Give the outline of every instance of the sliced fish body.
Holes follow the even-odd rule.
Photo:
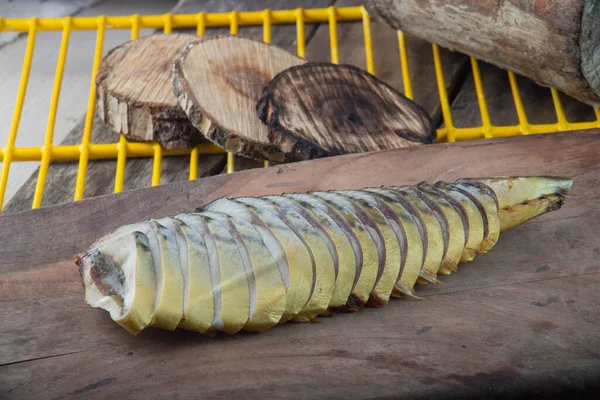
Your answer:
[[[478,184],[474,181],[464,180],[459,180],[452,185],[455,189],[468,196],[476,205],[482,215],[484,222],[487,226],[487,231],[481,244],[480,253],[486,253],[495,245],[499,237],[500,231],[500,222],[498,214],[499,211],[496,194],[490,188],[483,184]]]
[[[280,324],[293,319],[298,322],[309,321],[307,317],[300,313],[310,298],[314,287],[314,274],[309,251],[300,239],[283,221],[270,211],[260,210],[250,205],[223,198],[200,208],[199,211],[211,211],[224,213],[234,218],[242,219],[254,225],[261,236],[267,248],[277,263],[278,268],[286,289],[286,309],[280,320]]]
[[[446,259],[449,245],[449,227],[447,218],[439,206],[428,197],[420,190],[412,186],[403,186],[398,188],[400,188],[406,192],[409,192],[421,200],[426,205],[437,220],[441,229],[443,247],[442,254],[442,261],[437,272],[438,275],[448,275],[453,271],[446,267],[444,263]]]
[[[489,250],[495,243],[500,232],[562,206],[573,180],[565,178],[541,177],[461,179],[452,184],[442,183],[309,193],[255,198],[219,199],[191,213],[124,226],[96,241],[87,252],[75,257],[84,284],[86,301],[91,305],[108,311],[112,319],[134,335],[149,325],[173,331],[177,327],[202,333],[220,331],[232,334],[241,331],[262,332],[277,324],[291,320],[305,323],[319,315],[333,316],[336,310],[355,311],[364,305],[383,306],[391,296],[414,296],[414,283],[438,282],[436,275],[454,270],[459,261],[470,261],[477,254]]]
[[[396,197],[393,193],[381,188],[368,188],[363,191],[370,193],[389,206],[396,215],[399,220],[405,236],[406,242],[405,260],[403,269],[399,280],[396,285],[396,289],[393,293],[394,297],[404,295],[415,296],[414,288],[422,268],[425,256],[424,245],[422,234],[426,239],[425,232],[421,233],[419,227],[419,223],[411,213],[400,203],[396,201]]]
[[[157,284],[156,305],[151,326],[167,330],[176,330],[183,316],[184,296],[184,284],[182,268],[179,259],[179,250],[176,239],[173,233],[155,220],[149,220],[143,222],[124,226],[116,230],[113,234],[118,235],[139,231],[147,236],[153,260],[154,269],[156,273]]]
[[[275,215],[283,221],[288,227],[301,241],[304,246],[308,251],[313,270],[314,282],[314,287],[310,298],[299,314],[300,316],[313,320],[316,316],[328,313],[329,304],[334,290],[335,282],[335,270],[333,258],[325,243],[317,231],[302,215],[292,208],[288,207],[282,207],[267,198],[257,198],[243,197],[236,200],[250,205],[258,209],[267,210]]]
[[[225,214],[206,211],[203,215],[217,220],[226,229],[231,233],[240,253],[246,272],[250,297],[250,306],[248,320],[244,327],[244,331],[255,332],[264,332],[279,322],[285,310],[286,300],[286,291],[281,277],[278,271],[276,262],[267,249],[258,231],[249,223],[245,221],[231,218]]]
[[[426,245],[425,247],[426,251],[425,260],[417,283],[426,284],[429,282],[438,283],[439,281],[436,276],[440,268],[444,254],[444,238],[441,225],[438,219],[425,202],[409,190],[398,187],[387,187],[388,190],[394,193],[412,206],[423,222],[422,225],[427,236]]]
[[[135,335],[151,323],[155,309],[157,289],[156,277],[148,238],[143,233],[136,231],[118,235],[112,234],[104,238],[102,242],[94,245],[87,253],[77,257],[77,262],[84,285],[86,302],[92,306],[104,309],[110,313],[111,318],[129,332]]]
[[[227,257],[223,253],[223,245],[217,241],[222,238],[218,239],[209,226],[209,219],[198,213],[188,213],[175,216],[196,231],[203,239],[206,246],[208,258],[208,264],[211,286],[211,290],[213,297],[214,311],[210,329],[225,332],[238,332],[248,318],[248,312],[244,317],[236,316],[232,318],[230,309],[225,309],[224,297],[228,295],[223,293],[223,284],[228,270],[222,272],[221,264],[227,264]],[[240,259],[239,252],[234,252],[231,256],[234,260],[235,266],[241,264],[241,260],[236,260],[236,256]],[[248,304],[249,309],[249,299],[241,298],[242,308],[244,303]],[[219,231],[220,226],[218,224],[215,230]],[[216,221],[210,222],[214,226]],[[239,321],[245,317],[244,322]]]
[[[466,219],[460,204],[458,209],[450,203],[438,189],[426,183],[422,183],[417,186],[419,190],[423,192],[425,196],[433,202],[443,214],[447,223],[446,227],[448,240],[448,246],[442,266],[448,270],[455,271],[465,249],[466,239],[468,235],[468,225],[465,225]]]
[[[222,324],[219,329],[227,333],[232,334],[239,332],[246,324],[249,318],[250,312],[250,296],[246,270],[238,247],[230,231],[222,224],[218,220],[205,215],[200,215],[205,221],[214,239],[216,245],[220,272],[220,283],[217,289],[221,295],[221,307],[220,320]]]
[[[308,194],[285,194],[284,196],[293,200],[308,212],[327,232],[336,247],[339,267],[333,296],[330,305],[341,304],[344,311],[358,311],[368,300],[373,284],[366,281],[366,276],[361,279],[361,275],[363,260],[363,252],[358,238],[349,223],[331,206],[323,200]]]
[[[175,236],[178,244],[180,264],[182,268],[184,283],[184,298],[183,317],[178,327],[187,330],[204,333],[211,328],[214,315],[214,307],[212,285],[210,273],[208,252],[203,237],[195,230],[182,221],[175,218],[166,217],[157,221],[172,232]]]
[[[455,189],[450,185],[444,182],[436,182],[435,187],[446,196],[447,200],[452,199],[462,207],[466,216],[468,225],[468,235],[460,262],[465,262],[472,261],[479,252],[484,236],[484,232],[487,232],[487,224],[484,224],[483,216],[475,203],[466,195]]]
[[[376,290],[379,293],[385,293],[389,298],[396,287],[404,288],[398,285],[401,275],[404,269],[407,243],[403,227],[397,216],[390,207],[371,193],[364,191],[354,191],[350,190],[336,193],[343,194],[357,203],[377,224],[384,239],[386,255],[386,263],[383,275],[379,281]],[[408,289],[406,294],[412,294]]]
[[[340,228],[317,211],[311,205],[283,196],[265,196],[264,198],[276,205],[285,213],[290,209],[302,216],[312,227],[328,250],[333,262],[335,281],[333,292],[330,300],[329,307],[331,313],[345,307],[353,287],[353,282],[355,273],[354,258],[351,248],[343,250],[349,250],[349,255],[342,254],[342,265],[340,265],[340,255],[336,243],[340,243],[340,239],[345,240],[346,246],[350,247],[349,242]],[[316,254],[314,248],[312,254]]]
[[[573,183],[572,178],[566,178],[547,176],[529,176],[523,177],[481,178],[464,180],[488,187],[493,191],[497,198],[499,209],[500,231],[505,231],[521,224],[531,219],[561,207],[564,200]]]
[[[210,290],[213,300],[213,315],[210,324],[209,330],[214,331],[223,329],[223,324],[221,319],[222,307],[222,298],[220,289],[221,285],[221,276],[219,255],[215,239],[206,222],[201,215],[193,213],[186,213],[175,216],[177,219],[182,221],[201,237],[206,247],[208,260],[208,271],[210,286]]]
[[[359,240],[363,253],[363,266],[361,274],[374,274],[373,286],[371,288],[369,299],[367,305],[376,306],[381,306],[386,304],[389,299],[389,295],[386,299],[385,293],[378,293],[376,289],[385,268],[385,246],[383,237],[376,223],[357,205],[347,197],[333,192],[311,192],[312,195],[324,200],[338,211],[352,227]]]

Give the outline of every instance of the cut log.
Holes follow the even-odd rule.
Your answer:
[[[600,106],[600,8],[600,0],[535,1],[523,0],[478,2],[471,0],[455,0],[444,2],[433,0],[416,1],[402,0],[368,0],[364,2],[371,15],[382,19],[391,26],[453,50],[459,51],[528,77],[542,85],[554,87],[583,102],[595,106]]]
[[[432,121],[423,109],[387,84],[365,71],[350,65],[337,65],[326,63],[310,63],[283,71],[274,78],[265,89],[257,107],[260,119],[269,127],[269,139],[285,153],[287,161],[295,161],[334,155],[407,147],[434,142],[436,134]]]
[[[96,79],[99,117],[116,132],[125,134],[132,141],[158,141],[167,149],[192,147],[200,142],[202,138],[201,134],[190,122],[180,106],[172,91],[171,70],[173,62],[186,44],[199,39],[195,36],[178,34],[166,35],[161,34],[147,37],[128,42],[111,50],[102,60]]]
[[[174,92],[190,121],[201,131],[204,136],[218,145],[233,153],[256,159],[265,159],[279,162],[284,161],[283,154],[269,142],[267,129],[256,116],[256,103],[260,97],[263,89],[280,71],[296,65],[303,64],[304,60],[276,47],[260,42],[237,36],[217,36],[189,44],[175,64],[173,71],[173,86]]]

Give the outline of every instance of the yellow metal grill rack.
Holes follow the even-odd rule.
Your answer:
[[[271,25],[276,24],[295,24],[297,29],[297,54],[303,58],[305,53],[304,32],[306,23],[327,23],[329,28],[331,62],[338,63],[338,48],[337,23],[345,21],[362,21],[364,36],[366,64],[369,72],[375,74],[369,14],[363,7],[330,7],[321,9],[269,10],[245,12],[182,14],[168,14],[156,16],[81,17],[14,19],[0,19],[0,32],[7,31],[27,32],[27,44],[14,112],[6,146],[0,149],[0,161],[2,165],[0,179],[0,206],[4,200],[11,162],[40,161],[39,170],[32,208],[41,207],[48,168],[51,161],[78,161],[78,171],[73,199],[77,201],[83,197],[88,162],[92,159],[117,159],[114,192],[123,190],[124,172],[127,158],[144,157],[153,157],[152,186],[160,184],[162,156],[190,155],[189,180],[196,179],[199,159],[201,154],[224,152],[216,146],[204,144],[188,151],[171,151],[162,149],[158,144],[144,143],[130,143],[122,135],[117,143],[103,144],[91,144],[91,137],[96,95],[95,90],[95,78],[102,55],[105,31],[109,29],[131,29],[131,39],[137,38],[141,28],[161,29],[168,34],[175,28],[196,28],[199,36],[204,35],[205,28],[229,26],[231,34],[237,34],[239,26],[263,25],[263,40],[269,43],[271,39]],[[550,89],[558,122],[551,124],[529,124],[515,74],[508,71],[509,80],[519,123],[511,126],[494,126],[491,122],[477,59],[471,59],[471,64],[482,124],[471,127],[455,127],[452,120],[439,49],[434,43],[432,49],[444,125],[438,132],[438,141],[452,141],[595,128],[600,127],[600,109],[595,108],[596,121],[571,123],[567,119],[557,90]],[[54,128],[70,34],[75,30],[96,30],[96,40],[86,116],[81,143],[77,145],[53,145]],[[53,87],[44,143],[39,147],[15,147],[16,139],[26,92],[37,35],[41,31],[63,31]],[[398,45],[405,95],[411,99],[413,95],[405,37],[402,32],[398,32]],[[226,170],[229,174],[235,170],[234,157],[228,153]]]

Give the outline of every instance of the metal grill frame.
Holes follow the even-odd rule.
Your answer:
[[[96,102],[95,78],[102,56],[105,31],[109,29],[131,29],[131,39],[136,39],[141,28],[161,29],[168,34],[175,28],[196,28],[198,36],[203,36],[207,27],[230,27],[231,34],[237,34],[240,26],[263,26],[263,40],[269,44],[271,37],[271,25],[276,24],[295,24],[297,28],[297,54],[304,59],[305,53],[304,31],[306,23],[327,23],[329,28],[331,62],[339,63],[337,31],[337,23],[345,21],[362,21],[364,36],[366,64],[368,72],[375,74],[369,14],[363,7],[332,7],[315,9],[269,10],[243,12],[183,14],[79,17],[14,19],[0,19],[0,33],[7,31],[27,32],[28,38],[12,121],[6,146],[0,149],[1,174],[0,179],[0,205],[4,203],[11,162],[40,161],[40,166],[31,208],[40,208],[49,166],[52,161],[79,161],[73,200],[77,201],[83,198],[88,160],[101,159],[116,159],[114,193],[122,192],[127,158],[153,157],[153,170],[150,183],[153,187],[160,184],[162,156],[190,155],[189,180],[196,179],[201,154],[225,153],[223,149],[211,144],[202,144],[190,150],[165,150],[157,143],[129,143],[122,134],[118,142],[107,144],[91,144],[93,118]],[[507,71],[519,124],[504,126],[492,126],[477,59],[470,58],[482,125],[469,127],[455,127],[452,120],[451,109],[445,84],[442,63],[438,46],[432,43],[433,57],[444,126],[438,130],[438,141],[453,141],[600,128],[600,108],[594,108],[596,120],[591,122],[568,122],[558,92],[555,88],[550,88],[558,122],[550,124],[529,124],[515,74]],[[53,145],[53,139],[55,122],[70,35],[73,30],[93,30],[97,32],[86,117],[81,143],[77,145]],[[47,122],[44,144],[39,147],[15,147],[16,140],[31,67],[37,33],[42,31],[62,31],[62,35]],[[413,94],[405,36],[398,30],[399,56],[405,95],[412,99]],[[235,172],[235,157],[228,152],[226,173]]]

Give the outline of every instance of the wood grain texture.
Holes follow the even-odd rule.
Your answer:
[[[439,144],[367,154],[341,156],[219,176],[83,200],[78,202],[0,217],[0,359],[0,394],[5,398],[77,397],[100,398],[123,396],[141,398],[169,396],[219,398],[241,395],[246,398],[323,397],[385,397],[404,398],[502,396],[529,393],[561,393],[597,389],[600,312],[599,216],[600,131]],[[369,185],[417,183],[423,180],[451,180],[468,176],[519,175],[526,174],[576,175],[575,184],[563,208],[503,234],[494,250],[444,279],[445,285],[430,285],[420,290],[423,301],[396,301],[384,309],[320,319],[320,323],[284,325],[261,335],[247,334],[206,338],[184,332],[145,331],[136,338],[126,333],[101,310],[92,309],[84,303],[82,285],[71,256],[89,246],[97,237],[129,222],[187,211],[221,196],[259,195],[308,190],[358,188]]]
[[[600,59],[597,49],[600,44],[600,3],[596,0],[569,0],[557,2],[518,0],[505,1],[497,0],[484,2],[469,0],[458,0],[447,2],[435,0],[420,1],[410,0],[369,0],[365,3],[371,15],[382,19],[392,26],[448,48],[459,51],[528,77],[541,84],[554,87],[588,104],[600,106]]]
[[[269,141],[284,153],[286,161],[297,161],[333,155],[356,153],[414,146],[434,143],[436,136],[435,128],[430,118],[422,108],[381,80],[365,71],[351,65],[337,65],[329,63],[309,63],[286,69],[281,72],[265,87],[257,104],[257,112],[262,122],[267,125],[269,132]]]
[[[431,43],[427,42],[412,35],[406,35],[406,46],[414,101],[425,109],[432,118],[437,127],[442,120],[442,115],[437,84]],[[370,25],[373,61],[376,76],[388,83],[392,87],[406,94],[406,89],[403,82],[403,72],[400,62],[398,36],[397,31],[381,21],[372,19]],[[366,61],[364,31],[362,23],[338,23],[337,28],[338,52],[339,62],[345,64],[352,64],[366,71],[368,67]],[[468,71],[469,58],[465,55],[440,48],[441,61],[443,66],[446,89],[452,100],[460,88]],[[330,33],[327,25],[322,25],[316,31],[313,38],[306,48],[306,57],[308,61],[325,62],[331,62],[330,39]],[[358,0],[337,0],[336,6],[359,6],[363,3]]]
[[[193,147],[201,142],[202,138],[201,134],[191,123],[181,108],[173,92],[171,77],[172,66],[186,44],[198,40],[197,36],[184,34],[157,34],[131,41],[110,50],[102,59],[96,79],[98,112],[102,121],[108,124],[116,133],[122,133],[132,141],[157,141],[164,147],[169,149]]]
[[[304,60],[275,46],[237,36],[215,36],[188,45],[173,66],[173,90],[181,106],[194,126],[198,128],[206,138],[233,153],[260,160],[284,161],[280,150],[269,141],[267,128],[263,125],[256,114],[256,105],[265,86],[280,72],[290,67],[303,64]]]
[[[331,4],[331,0],[296,0],[290,1],[274,0],[260,1],[182,0],[173,9],[173,13],[226,12],[233,9],[242,10],[261,10],[265,8],[280,9],[300,7],[325,7]],[[71,201],[77,174],[78,162],[70,163],[51,163],[48,173],[43,205],[48,206]],[[93,161],[89,163],[84,197],[112,193],[116,170],[114,161]],[[128,159],[124,184],[125,189],[150,187],[153,159]],[[3,212],[10,213],[26,210],[31,207],[38,172],[36,168],[32,174],[6,205]],[[163,159],[162,183],[187,180],[189,168],[189,157],[168,157]],[[292,25],[272,25],[272,43],[291,52],[295,51],[297,42],[296,27]],[[225,162],[225,155],[209,155],[200,157],[198,176],[204,176],[220,172]],[[92,132],[92,143],[113,143],[118,141],[118,136],[109,130],[99,119],[95,117]],[[77,144],[81,142],[83,127],[83,116],[79,122],[65,137],[60,144]],[[240,35],[258,40],[263,39],[263,28],[259,26],[242,26],[239,30]],[[310,41],[319,25],[311,24],[305,26],[305,42],[310,46]],[[238,169],[254,168],[260,164],[252,160],[237,160]],[[227,34],[230,28],[206,28],[206,35]],[[178,29],[177,32],[191,34],[195,34],[195,29],[189,30]],[[88,77],[85,84],[88,88]]]

